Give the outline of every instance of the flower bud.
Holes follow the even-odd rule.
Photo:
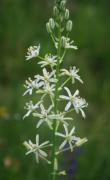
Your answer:
[[[55,23],[53,18],[50,18],[49,20],[49,24],[51,30],[52,28],[52,31],[55,27]]]
[[[58,6],[54,6],[53,11],[54,16],[58,16],[59,15],[59,11],[57,7]]]
[[[46,24],[46,28],[48,33],[52,33],[49,22],[47,23]]]
[[[65,14],[65,19],[68,20],[69,18],[69,11],[70,10],[66,9]]]
[[[71,32],[73,24],[71,20],[69,20],[66,25],[66,30],[69,32]]]
[[[82,138],[84,139],[80,139],[80,140],[76,142],[76,146],[78,147],[87,142],[88,141],[87,138]]]
[[[55,158],[54,165],[55,170],[57,171],[58,169],[58,162],[57,158]]]
[[[67,175],[65,170],[61,171],[57,174],[59,175],[66,176]]]
[[[62,3],[60,5],[61,9],[65,10],[63,9],[65,9],[66,1],[64,0],[60,2]]]
[[[62,37],[61,40],[61,45],[64,49],[65,47],[66,41],[65,37]]]

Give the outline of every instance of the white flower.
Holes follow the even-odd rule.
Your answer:
[[[37,78],[37,75],[35,80],[33,80],[29,77],[27,81],[26,79],[24,86],[27,90],[24,92],[23,96],[27,94],[28,92],[30,96],[31,95],[32,95],[33,88],[34,89],[38,89],[43,86],[44,83],[43,82],[39,82],[39,78]]]
[[[64,114],[60,114],[59,119],[58,120],[62,123],[66,125],[67,125],[69,124],[65,121],[72,120],[74,120],[70,117],[64,117]]]
[[[54,56],[50,54],[46,54],[44,60],[45,61],[41,61],[37,64],[41,64],[41,67],[44,67],[50,65],[52,67],[56,66],[57,58],[57,56]]]
[[[38,56],[40,51],[40,44],[37,46],[31,46],[28,48],[27,57],[26,55],[26,60],[28,60]]]
[[[25,104],[27,105],[24,107],[27,111],[28,110],[26,114],[24,115],[23,119],[27,117],[34,111],[39,108],[39,106],[41,102],[40,100],[37,104],[33,105],[33,102],[31,100],[30,102]]]
[[[64,39],[64,48],[67,49],[73,49],[77,50],[78,49],[77,46],[73,45],[74,41],[70,41],[70,38],[63,37]]]
[[[45,69],[47,68],[43,68],[43,76],[40,76],[39,74],[39,80],[47,84],[52,82],[56,82],[56,80],[54,76],[55,76],[55,70],[50,73]],[[36,76],[35,77],[36,79]]]
[[[74,107],[77,113],[79,113],[80,110],[81,113],[83,118],[87,117],[86,116],[83,110],[83,108],[87,107],[88,105],[88,104],[85,99],[78,97],[77,96],[74,100],[74,104],[73,102],[74,106]]]
[[[47,95],[47,94],[51,96],[52,98],[54,96],[55,86],[54,84],[50,85],[51,84],[43,84],[45,85],[41,88],[43,89],[37,90],[37,93],[39,93]]]
[[[53,107],[52,105],[50,106],[49,107],[47,110],[44,108],[43,104],[40,104],[41,113],[37,113],[37,112],[32,114],[34,115],[32,116],[40,118],[39,122],[38,122],[36,127],[39,128],[40,127],[42,123],[46,122],[50,129],[52,129],[52,124],[49,113],[50,113]]]
[[[77,73],[79,72],[79,69],[75,69],[77,68],[74,66],[72,67],[71,67],[69,71],[65,69],[61,69],[61,73],[62,71],[61,75],[66,75],[72,78],[72,83],[76,82],[75,81],[75,79],[79,80],[82,84],[83,82],[80,77]]]
[[[74,41],[72,41],[74,40],[70,41],[70,38],[69,38],[62,36],[61,40],[62,44],[62,47],[66,49],[73,49],[77,50],[78,49],[77,46],[73,45]],[[55,44],[56,49],[58,49],[59,40],[57,38]]]
[[[47,163],[51,164],[51,162],[46,159],[48,155],[47,154],[44,150],[41,149],[48,147],[53,145],[49,144],[49,141],[45,141],[44,143],[40,144],[39,143],[39,135],[36,135],[36,144],[33,144],[31,140],[29,140],[29,142],[26,141],[23,143],[26,148],[27,148],[28,152],[25,154],[27,155],[31,153],[34,153],[36,158],[37,163],[39,163],[39,157],[47,161]]]
[[[56,131],[56,136],[59,136],[65,139],[62,143],[59,148],[59,150],[63,149],[66,144],[69,143],[69,145],[72,152],[73,150],[73,145],[77,140],[78,142],[80,138],[75,136],[73,136],[73,135],[75,131],[75,127],[74,126],[70,132],[69,134],[68,129],[66,125],[64,123],[63,127],[64,125],[65,134],[64,134],[57,132]]]
[[[86,99],[83,99],[78,96],[79,94],[79,90],[76,90],[73,96],[70,91],[67,87],[65,87],[63,88],[67,91],[68,95],[69,96],[60,95],[60,98],[65,100],[69,101],[66,106],[65,109],[65,111],[69,110],[72,105],[73,105],[74,108],[77,113],[79,113],[79,111],[80,111],[83,117],[84,118],[85,118],[85,114],[83,110],[83,108],[88,106],[88,105],[85,100]]]
[[[60,95],[59,97],[62,99],[69,101],[66,106],[65,109],[65,111],[69,110],[74,101],[75,97],[80,94],[79,93],[79,92],[77,89],[73,96],[70,91],[67,87],[65,87],[63,88],[67,91],[68,95],[69,96]],[[74,105],[73,104],[73,106],[74,106]]]
[[[70,117],[65,117],[64,113],[60,113],[58,114],[54,114],[50,115],[50,117],[52,120],[56,120],[55,119],[62,123],[63,125],[64,123],[67,127],[68,125],[67,121],[70,120],[74,120]]]
[[[44,92],[45,94],[49,94],[50,96],[54,96],[54,93],[53,93],[55,90],[55,85],[53,84],[51,85],[47,84],[42,88],[44,88]]]

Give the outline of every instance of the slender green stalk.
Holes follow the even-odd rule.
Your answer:
[[[72,78],[70,76],[61,86],[61,88],[63,88],[67,82]]]
[[[59,36],[58,34],[59,38],[59,41],[57,53],[58,61],[57,59],[56,74],[56,78],[57,80],[55,88],[54,104],[54,113],[57,113],[58,105],[58,95],[59,81],[59,75],[60,63],[61,49],[61,24],[59,30]],[[56,138],[55,134],[56,130],[57,122],[58,121],[54,120],[53,129],[52,144],[53,144],[52,155],[52,180],[55,180],[56,179],[56,175],[55,160],[56,156],[55,152],[56,148]]]
[[[36,57],[39,58],[40,60],[44,60],[46,59],[40,56]]]
[[[53,34],[51,32],[51,37],[54,44],[55,42],[55,40]]]
[[[62,62],[66,54],[66,49],[65,49],[60,61]]]
[[[56,155],[58,155],[63,152],[70,150],[70,147],[69,147],[67,148],[66,148],[60,151],[56,152]],[[73,147],[73,150],[76,146],[75,144]]]

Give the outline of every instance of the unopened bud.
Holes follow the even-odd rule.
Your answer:
[[[70,10],[66,9],[65,14],[65,19],[68,20],[69,18],[69,11]]]
[[[66,176],[67,175],[65,170],[63,171],[61,171],[57,174],[60,176]]]
[[[58,168],[58,162],[57,158],[55,158],[54,164],[54,168],[57,172]]]
[[[49,24],[51,30],[52,28],[52,31],[55,27],[55,23],[53,18],[50,18],[49,20]]]
[[[71,32],[73,25],[72,21],[70,20],[69,20],[66,25],[66,30],[69,32]]]
[[[63,9],[65,9],[66,1],[67,0],[63,0],[63,2],[62,0],[60,5],[61,9],[65,10]]]
[[[54,6],[53,11],[54,16],[58,16],[59,15],[59,11],[57,7],[58,6]]]
[[[46,28],[48,33],[52,33],[50,26],[50,24],[48,23],[46,23]]]
[[[80,140],[76,142],[76,146],[78,147],[87,142],[88,141],[87,138],[82,138],[84,139],[80,139]]]
[[[61,45],[64,49],[65,47],[66,41],[65,37],[62,37],[61,40]]]

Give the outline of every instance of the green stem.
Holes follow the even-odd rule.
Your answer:
[[[60,71],[59,73],[60,68],[60,64],[61,48],[61,24],[60,22],[59,34],[59,43],[57,53],[58,61],[57,59],[56,73],[56,77],[57,81],[55,86],[55,90],[54,103],[54,111],[55,115],[57,113],[58,105],[58,96],[59,80],[59,75]],[[53,144],[52,151],[52,180],[56,180],[56,170],[55,163],[56,153],[55,155],[56,151],[56,138],[55,134],[57,125],[57,121],[55,119],[53,125],[53,129],[52,144]]]
[[[51,34],[51,37],[54,44],[55,44],[55,39],[53,34]]]
[[[39,58],[41,60],[45,61],[45,58],[41,57],[42,56],[37,56],[37,58]]]
[[[65,85],[66,83],[67,85],[67,83],[71,78],[70,76],[61,86],[61,90]]]
[[[57,152],[56,151],[56,155],[58,155],[63,152],[70,150],[70,147],[69,147],[67,148],[66,148]],[[73,147],[73,150],[76,146],[75,144]]]
[[[65,49],[60,61],[61,64],[66,54],[66,51],[68,50]]]

